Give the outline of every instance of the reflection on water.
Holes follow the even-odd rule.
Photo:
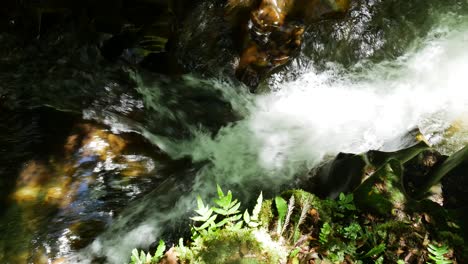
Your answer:
[[[90,122],[80,121],[72,126],[69,133],[55,138],[56,142],[63,142],[62,146],[40,156],[32,158],[23,163],[14,183],[14,187],[7,199],[7,206],[0,225],[5,229],[0,236],[0,258],[6,263],[47,263],[51,259],[56,259],[60,263],[62,256],[86,246],[93,240],[95,236],[105,229],[126,204],[151,190],[161,182],[161,169],[163,165],[157,164],[164,160],[164,156],[150,149],[144,148],[147,143],[132,134],[113,134],[105,127]]]

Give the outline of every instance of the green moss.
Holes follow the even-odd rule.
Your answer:
[[[269,200],[264,200],[262,204],[261,209],[259,216],[260,221],[264,227],[268,228],[273,220],[274,216],[272,210],[273,201],[271,199]]]
[[[213,263],[278,263],[279,259],[275,254],[275,252],[270,252],[263,247],[261,243],[257,240],[253,234],[253,230],[244,229],[233,231],[224,229],[204,237],[198,254],[199,258],[199,263],[204,263],[208,264]]]
[[[356,200],[356,205],[362,210],[384,216],[388,216],[395,212],[394,209],[403,210],[406,203],[406,199],[401,179],[402,179],[402,166],[400,162],[396,160],[391,160],[383,166],[357,188],[354,192]]]

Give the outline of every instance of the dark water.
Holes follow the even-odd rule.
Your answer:
[[[373,147],[382,140],[360,139],[350,145],[339,142],[353,141],[356,137],[333,133],[351,122],[357,130],[368,127],[369,120],[363,117],[349,120],[347,114],[331,115],[302,106],[291,86],[306,86],[313,81],[300,81],[313,68],[317,76],[333,67],[332,80],[346,77],[344,86],[330,84],[326,89],[345,93],[372,68],[382,67],[381,76],[399,77],[392,69],[403,68],[400,64],[385,66],[407,54],[417,53],[427,42],[428,35],[458,43],[448,37],[450,30],[442,30],[461,24],[460,34],[466,34],[468,2],[464,1],[354,1],[349,15],[340,20],[328,20],[309,25],[300,56],[260,85],[260,94],[251,94],[234,76],[235,53],[229,29],[223,25],[223,5],[216,2],[203,2],[190,13],[182,23],[175,56],[184,69],[185,75],[166,75],[150,72],[130,62],[136,56],[130,48],[121,56],[127,60],[108,60],[102,55],[98,44],[77,42],[75,30],[66,26],[54,28],[37,40],[25,42],[12,31],[0,33],[0,180],[1,200],[0,223],[0,259],[2,263],[46,263],[65,260],[86,262],[93,259],[108,262],[122,263],[133,247],[146,247],[160,236],[174,240],[186,231],[184,219],[192,204],[196,192],[207,196],[217,183],[224,183],[246,201],[261,189],[273,193],[296,184],[296,179],[318,164],[326,154],[332,155],[345,147],[359,152]],[[411,121],[397,126],[403,134],[419,122]],[[396,78],[398,83],[412,83],[412,78]],[[378,131],[371,135],[388,139],[388,134]],[[284,87],[286,95],[269,92]],[[311,101],[318,96],[305,93],[303,97]],[[286,102],[288,111],[281,108],[281,99]],[[384,84],[369,81],[373,88]],[[447,64],[454,69],[462,64]],[[289,135],[299,137],[289,142]],[[454,51],[466,56],[454,46]],[[390,116],[383,121],[395,121]]]

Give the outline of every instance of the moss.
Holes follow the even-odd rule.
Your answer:
[[[402,166],[400,162],[396,160],[391,160],[383,166],[357,188],[354,192],[356,204],[362,210],[384,216],[388,216],[397,211],[403,211],[406,200],[401,180],[402,176]]]
[[[272,210],[273,201],[271,199],[269,200],[264,200],[262,204],[261,210],[259,216],[260,221],[264,227],[268,228],[270,225],[274,217]]]
[[[289,190],[280,195],[287,200],[293,195],[295,199],[295,208],[299,208],[299,211],[306,206],[309,206],[309,210],[314,210],[320,214],[312,215],[312,217],[316,217],[312,222],[316,222],[319,220],[326,222],[331,221],[332,217],[333,209],[330,203],[325,202],[313,194],[300,189],[296,189],[292,190]]]
[[[213,263],[277,263],[279,259],[274,252],[267,251],[254,235],[252,230],[244,229],[234,231],[225,229],[213,233],[204,238],[198,255],[200,263],[204,263],[208,264]]]

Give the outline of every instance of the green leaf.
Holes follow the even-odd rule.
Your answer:
[[[211,216],[213,212],[213,210],[208,206],[209,205],[205,206],[200,196],[198,196],[197,199],[198,209],[194,211],[200,216],[191,217],[192,220],[197,221],[203,222],[208,220]]]
[[[260,224],[261,223],[253,222],[249,222],[247,225],[252,228],[255,228],[259,226]]]
[[[248,212],[248,210],[245,211],[243,216],[244,220],[247,224],[250,223],[251,219],[250,221],[250,216]]]
[[[370,250],[363,256],[364,258],[371,257],[375,257],[379,255],[384,252],[386,248],[385,244],[382,243],[377,246],[374,247]]]
[[[359,235],[362,231],[361,227],[357,222],[353,222],[348,226],[342,229],[343,231],[343,235],[347,238],[352,240],[356,240]]]
[[[131,263],[132,264],[140,264],[141,262],[139,256],[138,251],[136,248],[132,250]]]
[[[345,200],[345,196],[344,193],[340,193],[339,196],[339,201],[344,201]]]
[[[232,192],[229,190],[226,196],[227,198],[227,203],[228,205],[231,204],[232,198]],[[235,202],[238,200],[234,201]]]
[[[162,240],[160,240],[157,248],[153,258],[152,257],[152,261],[157,262],[158,262],[163,255],[166,248],[165,242]]]
[[[328,242],[328,238],[331,233],[331,227],[329,223],[327,222],[325,222],[322,227],[320,231],[319,238],[319,242],[322,244],[326,244]]]
[[[239,202],[235,202],[237,203],[233,204],[233,206],[228,210],[227,215],[231,215],[234,214],[239,213],[238,209],[239,209],[241,204]]]
[[[202,198],[198,195],[197,197],[197,201],[198,209],[201,210],[201,209],[205,208]]]
[[[217,190],[218,196],[219,198],[223,198],[224,196],[224,194],[220,186],[218,184],[217,186]]]
[[[228,194],[228,195],[218,198],[220,199],[215,199],[214,202],[223,209],[226,210],[233,206],[233,204],[237,201],[232,202],[232,193],[231,195],[229,191]]]
[[[276,198],[275,196],[275,201],[277,212],[278,212],[278,216],[281,221],[284,220],[284,219],[286,215],[288,210],[288,206],[287,203],[282,197],[278,196]]]
[[[299,247],[295,247],[297,248],[293,249],[289,255],[292,259],[293,258],[297,256],[300,251],[300,248]]]
[[[429,244],[427,249],[429,252],[429,258],[434,261],[435,261],[436,264],[449,264],[453,263],[452,261],[447,259],[445,256],[449,251],[448,247],[446,246],[441,246],[439,247],[435,245],[431,244]]]
[[[286,202],[282,197],[278,196],[276,197],[275,198],[275,204],[277,209],[278,215],[277,233],[280,234],[282,229],[282,225],[284,221],[288,210],[288,206]]]
[[[185,248],[183,240],[183,238],[180,238],[179,241],[179,247],[181,248]]]
[[[228,211],[224,209],[220,208],[218,208],[215,207],[211,209],[216,213],[220,215],[223,215],[224,216],[228,214]]]
[[[216,219],[218,215],[213,215],[213,216],[209,218],[206,222],[202,224],[203,225],[199,227],[195,227],[195,231],[196,229],[197,231],[205,229],[213,225],[215,220]]]
[[[234,230],[240,230],[242,227],[243,223],[244,222],[240,221],[234,225]]]
[[[261,210],[262,202],[263,204],[263,200],[262,191],[257,199],[257,202],[252,212],[252,220],[257,221],[259,219],[259,215]]]
[[[199,216],[192,217],[189,219],[195,220],[193,221],[198,221],[203,222],[208,220],[211,216],[213,212],[213,209],[208,209],[205,211],[206,210],[202,210],[204,211],[196,210],[196,212],[201,215]]]
[[[234,222],[239,220],[243,217],[242,216],[241,214],[235,214],[237,215],[233,215],[227,219],[230,219],[231,222]]]

